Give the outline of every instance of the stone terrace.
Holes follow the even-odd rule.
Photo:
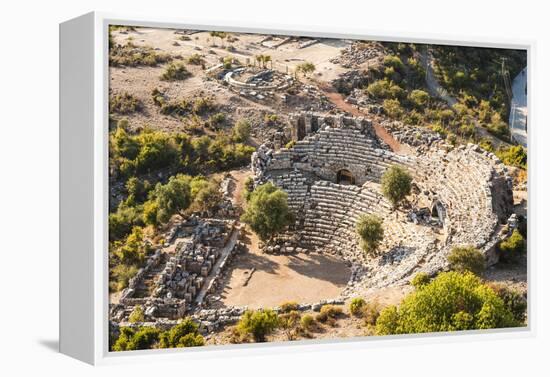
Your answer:
[[[262,177],[256,181],[271,180],[289,193],[289,205],[297,215],[297,222],[282,239],[296,243],[290,250],[302,248],[336,254],[353,264],[356,271],[345,294],[357,290],[405,283],[418,272],[422,271],[433,274],[447,267],[446,257],[451,248],[458,245],[473,245],[484,251],[489,264],[495,263],[494,247],[499,238],[499,231],[511,212],[511,181],[504,166],[495,156],[482,150],[476,144],[454,148],[433,139],[433,146],[416,148],[416,155],[399,155],[380,147],[368,121],[346,122],[332,120],[318,124],[318,130],[298,141],[293,148],[276,151],[264,150],[265,160],[256,163],[255,175]],[[414,191],[409,200],[410,208],[393,211],[389,202],[381,195],[380,178],[387,168],[395,164],[405,167],[413,176]],[[378,257],[366,257],[358,245],[355,227],[357,219],[364,213],[375,213],[384,219],[385,237]],[[354,184],[338,184],[340,170],[352,173]],[[424,210],[431,214],[430,222],[418,221],[414,214]]]

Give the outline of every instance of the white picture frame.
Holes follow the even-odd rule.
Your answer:
[[[533,290],[535,254],[529,242],[528,277],[528,326],[523,328],[449,333],[357,338],[341,340],[235,345],[197,348],[122,352],[108,352],[108,239],[107,234],[108,192],[108,26],[112,24],[150,27],[206,30],[371,40],[445,44],[466,46],[526,49],[528,58],[529,88],[533,79],[532,58],[535,45],[534,41],[486,38],[462,38],[458,36],[448,40],[435,34],[419,33],[388,33],[383,31],[334,28],[323,30],[311,26],[278,24],[260,25],[251,21],[245,26],[230,22],[193,19],[139,17],[129,15],[92,12],[60,24],[60,352],[91,364],[108,364],[150,359],[211,358],[279,353],[304,352],[319,350],[342,350],[353,348],[383,347],[412,343],[418,344],[534,336],[536,327]],[[529,125],[529,155],[533,155],[536,126]],[[530,164],[529,175],[529,202],[534,194],[534,170]],[[528,106],[530,112],[531,101],[529,97]]]

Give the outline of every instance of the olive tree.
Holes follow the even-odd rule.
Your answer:
[[[293,222],[293,216],[288,207],[288,197],[285,191],[278,188],[271,183],[267,183],[257,187],[251,194],[245,211],[241,218],[242,221],[248,224],[251,228],[262,240],[266,240],[270,238],[275,234],[281,231]]]
[[[393,165],[383,174],[381,182],[383,195],[390,201],[395,209],[405,197],[410,194],[412,181],[411,175],[403,168],[397,165]]]
[[[360,243],[363,250],[369,254],[373,254],[376,253],[380,241],[382,241],[384,233],[382,226],[383,222],[381,218],[377,216],[372,214],[362,215],[357,222],[356,227],[356,231],[360,238]]]

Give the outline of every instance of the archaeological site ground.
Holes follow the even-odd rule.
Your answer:
[[[520,50],[186,30],[145,28],[112,25],[109,34],[109,347],[114,351],[360,337],[521,327],[527,326],[527,53]]]

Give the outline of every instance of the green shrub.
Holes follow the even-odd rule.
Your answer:
[[[144,235],[141,227],[135,226],[130,234],[126,238],[124,241],[113,241],[111,249],[112,254],[120,263],[128,265],[137,265],[141,264],[152,250],[148,243],[144,242]]]
[[[138,270],[137,266],[131,265],[119,264],[109,268],[109,286],[110,292],[117,292],[122,290],[128,287],[129,281],[132,278],[137,274]]]
[[[399,334],[401,330],[399,322],[400,322],[400,318],[398,310],[395,305],[390,305],[385,308],[381,311],[379,316],[376,322],[376,333],[379,335],[384,335]]]
[[[231,69],[233,64],[234,60],[231,56],[227,56],[223,58],[222,59],[223,68],[225,69]]]
[[[245,312],[237,325],[238,331],[243,334],[248,334],[252,336],[256,342],[266,342],[266,336],[273,332],[278,326],[278,317],[276,313],[269,309],[263,309],[265,310],[249,311]]]
[[[307,61],[300,64],[296,67],[297,72],[301,72],[306,76],[310,73],[314,72],[316,70],[316,66],[312,63]]]
[[[145,201],[150,190],[153,188],[149,181],[147,180],[138,179],[137,177],[132,177],[127,180],[125,186],[128,196],[126,202],[128,204],[132,204],[141,203]]]
[[[249,139],[251,131],[251,125],[249,121],[245,119],[240,119],[242,120],[237,121],[234,126],[233,129],[233,137],[236,141],[241,142],[245,142]]]
[[[400,99],[405,97],[405,90],[398,85],[387,79],[378,80],[370,84],[367,88],[367,93],[371,96],[375,98],[382,99]]]
[[[326,304],[328,305],[323,305],[320,310],[320,313],[316,316],[316,320],[320,322],[330,324],[328,325],[333,325],[335,324],[335,320],[339,318],[343,313],[342,308],[332,305]]]
[[[426,285],[430,282],[430,279],[428,275],[424,272],[420,272],[415,275],[411,281],[411,285],[412,285],[417,289],[418,289]]]
[[[159,338],[159,348],[190,347],[203,346],[205,343],[204,338],[198,333],[198,325],[189,318],[185,318],[182,322],[176,325],[169,330],[162,333]]]
[[[478,143],[480,147],[489,152],[494,153],[494,147],[490,139],[484,138]]]
[[[194,200],[193,202],[199,211],[207,211],[212,210],[218,206],[221,202],[223,200],[219,185],[217,182],[209,182],[201,188],[194,196],[193,194]]]
[[[112,349],[114,351],[144,350],[152,348],[155,343],[159,340],[160,330],[152,327],[143,327],[136,329],[128,327],[120,327],[120,334],[118,338],[114,343]]]
[[[143,225],[142,216],[140,209],[140,207],[132,206],[128,205],[127,202],[121,202],[119,206],[115,212],[109,214],[109,240],[112,241],[123,239],[131,232],[134,227]]]
[[[219,129],[221,125],[225,122],[226,118],[224,113],[218,113],[211,115],[208,119],[206,123],[207,127],[208,127],[215,130]]]
[[[399,307],[389,306],[382,311],[376,323],[376,331],[378,335],[420,333],[477,329],[501,328],[519,326],[517,322],[500,297],[488,286],[483,284],[481,280],[471,273],[446,272],[440,274],[422,289],[414,291],[404,298]]]
[[[285,146],[285,148],[290,149],[291,149],[296,145],[296,141],[294,140],[292,140],[288,142]]]
[[[241,221],[249,224],[251,228],[262,240],[266,240],[284,229],[293,222],[293,217],[288,206],[288,194],[275,186],[269,182],[259,186],[251,193],[245,212],[241,217]]]
[[[506,260],[515,260],[521,253],[525,252],[526,248],[526,244],[525,240],[521,234],[516,228],[506,240],[500,242],[498,248],[502,257]]]
[[[189,58],[187,60],[188,63],[194,65],[200,65],[204,63],[204,59],[203,58],[200,54],[196,53],[189,56]]]
[[[373,326],[375,325],[377,320],[380,315],[380,306],[376,301],[374,302],[365,303],[362,308],[361,312],[361,316],[364,320],[365,324],[368,326]]]
[[[297,311],[299,307],[299,305],[297,302],[291,301],[290,302],[286,302],[281,304],[280,307],[280,312],[285,313],[287,313],[293,311]]]
[[[129,317],[129,321],[130,323],[143,322],[145,318],[143,309],[141,305],[136,305],[138,306],[135,306],[132,312]]]
[[[144,223],[155,225],[161,223],[166,223],[170,218],[173,215],[188,208],[192,201],[190,184],[191,178],[185,175],[177,175],[170,178],[166,184],[157,183],[154,190],[151,192],[149,202],[144,205]],[[153,217],[153,211],[156,216]]]
[[[191,75],[184,64],[180,62],[175,63],[171,63],[167,66],[162,74],[161,73],[160,79],[164,81],[179,81],[184,80]]]
[[[411,189],[412,177],[405,169],[397,165],[392,165],[383,175],[381,181],[382,194],[391,202],[395,209],[404,198],[410,194]]]
[[[161,91],[157,88],[154,88],[151,94],[152,99],[155,105],[160,107],[161,106],[165,104],[166,99],[164,93],[160,92]]]
[[[130,42],[125,45],[111,45],[109,51],[109,65],[113,67],[126,66],[132,67],[141,66],[155,66],[172,60],[171,55],[156,52],[152,47],[139,47]]]
[[[284,331],[286,336],[288,340],[294,340],[300,333],[302,329],[300,325],[301,323],[301,316],[299,312],[295,310],[291,310],[289,311],[278,315],[278,326]]]
[[[167,115],[175,117],[182,117],[188,115],[192,110],[192,103],[186,100],[179,101],[172,101],[168,102],[162,101],[160,105],[160,114]]]
[[[427,105],[430,98],[429,94],[425,91],[416,89],[410,92],[409,96],[409,100],[413,103],[415,107],[422,109],[423,108]]]
[[[109,111],[120,114],[128,114],[141,111],[143,109],[143,105],[141,101],[137,98],[131,94],[127,92],[123,92],[118,94],[110,96],[109,107]]]
[[[201,115],[205,113],[214,109],[214,106],[212,102],[209,98],[205,97],[199,97],[194,101],[193,106],[193,113],[199,115]]]
[[[405,113],[405,112],[401,106],[400,102],[396,99],[386,99],[383,101],[383,105],[384,113],[393,119],[401,119],[401,118]]]
[[[315,320],[313,316],[309,314],[304,314],[301,319],[300,322],[302,328],[307,331],[307,330],[311,330],[315,322]]]
[[[356,231],[360,238],[360,244],[363,250],[369,254],[375,254],[377,250],[379,244],[382,240],[384,235],[384,231],[382,225],[382,220],[379,216],[372,214],[364,214],[366,215],[361,215],[357,222],[356,227]]]
[[[473,247],[454,247],[451,251],[447,258],[451,269],[455,271],[462,272],[469,271],[477,275],[479,275],[483,273],[485,269],[485,259],[483,255],[480,251]]]
[[[521,168],[526,169],[527,167],[527,152],[522,146],[518,145],[516,146],[504,147],[500,148],[496,153],[497,156],[504,164]]]
[[[363,307],[365,306],[366,302],[363,298],[357,297],[353,299],[352,299],[350,303],[349,309],[351,314],[355,316],[361,316]]]
[[[403,63],[399,56],[393,55],[386,55],[384,58],[384,65],[390,67],[391,67],[400,72],[402,72],[405,68]]]
[[[264,122],[267,123],[268,126],[271,126],[277,123],[278,119],[278,118],[277,114],[265,114],[264,117]]]

